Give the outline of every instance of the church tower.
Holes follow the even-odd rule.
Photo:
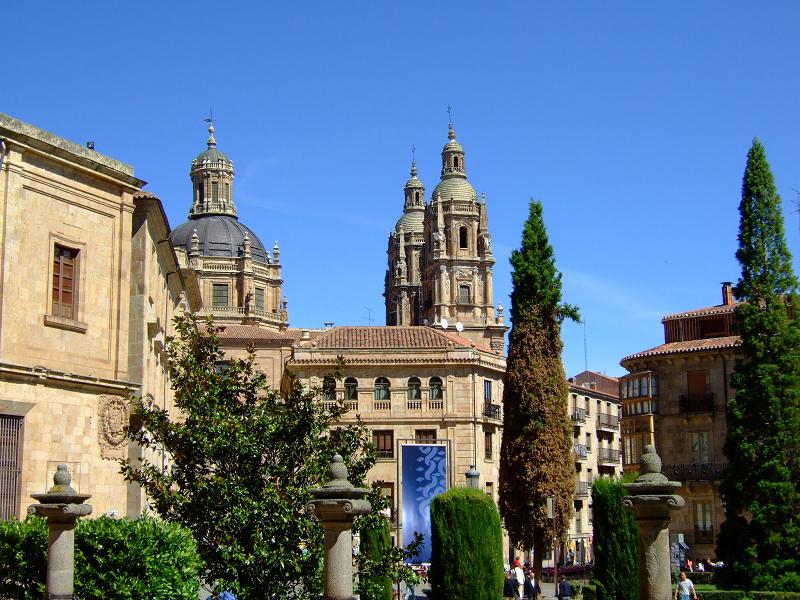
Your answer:
[[[430,324],[455,328],[464,337],[498,350],[503,350],[506,327],[503,323],[502,306],[495,311],[493,295],[493,267],[496,262],[492,252],[485,196],[479,198],[467,178],[464,149],[457,140],[452,122],[448,131],[448,141],[441,152],[442,164],[440,181],[435,188],[424,215],[423,232],[425,242],[422,260],[423,320]]]
[[[281,293],[282,285],[279,247],[276,241],[270,253],[253,231],[238,220],[233,194],[234,171],[233,163],[228,156],[217,148],[214,125],[209,123],[207,148],[191,162],[192,200],[189,212],[189,220],[176,228],[170,238],[184,266],[194,271],[199,281],[203,307],[199,314],[212,314],[217,324],[249,324],[280,331],[288,326],[287,304]]]
[[[388,267],[385,280],[386,325],[421,325],[423,317],[422,308],[421,258],[423,253],[423,224],[426,204],[424,183],[418,178],[416,161],[412,159],[410,178],[406,183],[404,189],[404,212],[389,237],[387,253],[388,257]]]

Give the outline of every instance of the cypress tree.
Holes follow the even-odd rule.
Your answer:
[[[517,548],[534,548],[534,567],[537,577],[541,575],[542,556],[554,535],[563,540],[572,514],[572,499],[575,487],[575,475],[571,431],[567,410],[568,389],[561,357],[560,325],[564,318],[580,319],[577,308],[561,303],[561,274],[556,270],[554,254],[546,233],[540,202],[531,200],[529,217],[524,226],[521,245],[511,256],[513,290],[511,297],[512,326],[503,395],[504,419],[500,469],[500,512],[512,542]],[[554,523],[547,518],[546,501],[548,497],[554,497]]]
[[[718,555],[726,564],[722,582],[733,587],[800,591],[800,404],[800,327],[797,322],[797,282],[791,266],[791,257],[785,241],[780,201],[762,144],[756,139],[749,150],[742,188],[737,257],[743,270],[734,291],[739,301],[735,314],[743,358],[730,379],[737,395],[728,402],[728,430],[724,449],[729,463],[721,488],[727,519],[720,533]]]

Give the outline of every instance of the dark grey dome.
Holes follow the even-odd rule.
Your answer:
[[[234,217],[226,215],[207,215],[195,219],[191,219],[177,227],[171,234],[170,239],[175,247],[183,247],[188,254],[191,249],[191,236],[196,229],[199,240],[200,255],[214,257],[238,257],[243,255],[243,240],[246,232],[250,240],[252,257],[254,261],[265,263],[269,262],[267,253],[262,243],[253,231],[241,223]]]
[[[207,160],[211,162],[231,162],[227,155],[213,146],[211,146],[196,156],[193,162],[201,164]]]

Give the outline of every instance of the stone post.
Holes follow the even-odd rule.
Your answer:
[[[314,514],[321,522],[324,532],[324,600],[353,600],[352,535],[351,529],[354,518],[371,510],[370,502],[364,499],[369,490],[362,488],[355,488],[348,480],[348,472],[341,456],[335,455],[329,467],[329,481],[323,487],[314,489],[311,493],[314,499],[305,507],[309,514]]]
[[[90,515],[93,507],[84,503],[91,495],[79,494],[71,486],[71,478],[66,464],[59,464],[54,477],[54,486],[46,494],[35,494],[31,496],[39,503],[30,506],[28,511],[47,518],[49,536],[45,599],[51,600],[72,600],[74,589],[74,529],[78,517]]]
[[[668,480],[661,472],[661,461],[653,445],[646,445],[641,458],[639,476],[634,483],[623,484],[629,495],[623,499],[624,507],[635,513],[639,534],[639,570],[640,600],[668,600],[672,597],[671,588],[671,569],[668,526],[671,520],[671,512],[682,508],[685,503],[684,498],[673,493],[682,483]]]

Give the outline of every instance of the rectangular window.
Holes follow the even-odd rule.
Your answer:
[[[17,511],[20,491],[22,431],[23,423],[23,416],[0,415],[0,520],[12,520],[20,517]]]
[[[470,297],[470,286],[466,285],[460,285],[458,289],[458,304],[468,304],[471,302]]]
[[[226,201],[230,201],[230,185],[227,181],[225,184],[225,191],[224,200]]]
[[[373,433],[373,444],[375,447],[379,458],[394,458],[394,445],[393,430],[375,430]]]
[[[485,487],[486,494],[490,496],[491,497],[493,497],[494,493],[494,486],[493,482],[486,482]]]
[[[698,370],[691,370],[687,371],[687,391],[690,398],[694,398],[701,397],[707,393],[707,369],[700,369]]]
[[[264,306],[265,292],[264,288],[256,287],[255,290],[255,309],[264,311]]]
[[[592,450],[592,437],[590,432],[585,433],[585,444],[588,452]]]
[[[484,378],[484,400],[486,404],[492,404],[492,381]]]
[[[695,525],[697,529],[707,531],[711,530],[713,525],[712,516],[712,507],[711,503],[698,502],[695,504],[696,508],[696,514]]]
[[[435,429],[425,430],[415,430],[415,441],[420,442],[435,442],[437,439],[437,432]]]
[[[79,270],[79,253],[77,249],[69,248],[56,244],[54,248],[54,255],[52,285],[52,315],[69,319],[77,320],[77,286]]]
[[[690,432],[690,441],[691,463],[694,464],[706,464],[710,462],[709,441],[708,431],[699,431],[697,432]]]
[[[388,510],[389,514],[387,516],[392,523],[395,519],[394,487],[394,482],[381,482],[380,487],[381,495],[385,498],[388,504]]]
[[[227,307],[229,300],[229,288],[228,284],[213,284],[212,289],[212,307]]]
[[[219,189],[218,182],[214,181],[212,183],[212,202],[216,204],[219,200]]]
[[[493,459],[493,439],[494,437],[493,432],[487,431],[484,432],[485,454],[485,459]]]

